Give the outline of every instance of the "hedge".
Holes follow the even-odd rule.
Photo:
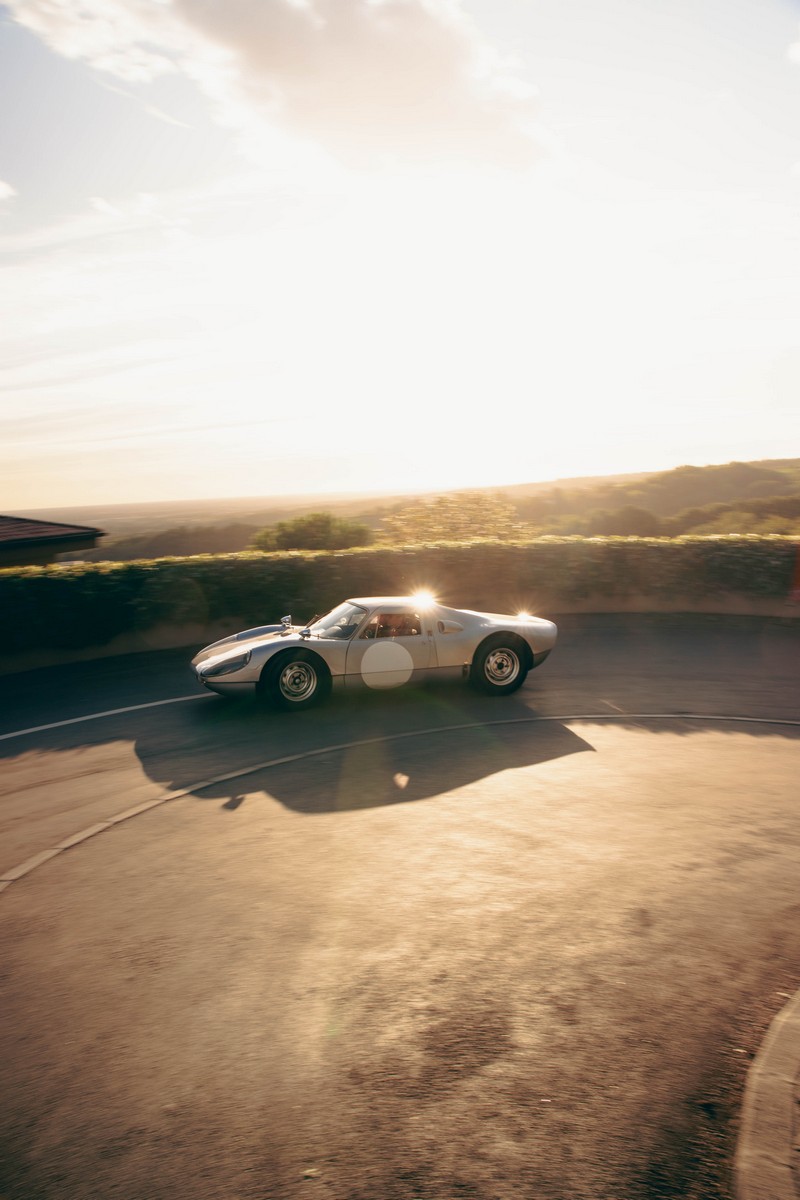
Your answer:
[[[12,653],[49,649],[63,651],[103,645],[122,634],[135,635],[161,626],[212,627],[228,621],[233,629],[275,621],[287,612],[304,621],[349,596],[408,592],[425,585],[445,603],[494,611],[514,611],[521,607],[539,613],[590,609],[593,602],[605,611],[634,599],[650,598],[655,607],[671,602],[707,605],[728,600],[788,602],[797,583],[798,545],[791,537],[729,536],[669,539],[546,537],[523,543],[483,542],[329,552],[252,553],[117,563],[74,563],[0,570],[0,600],[6,648]]]

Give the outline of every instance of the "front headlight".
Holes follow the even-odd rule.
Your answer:
[[[212,678],[236,672],[248,664],[251,658],[251,651],[247,650],[246,652],[207,667],[201,667],[200,672],[201,676],[205,678]]]

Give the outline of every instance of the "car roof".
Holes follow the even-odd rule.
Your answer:
[[[350,597],[347,602],[370,608],[379,607],[399,606],[406,607],[420,607],[420,601],[418,597],[407,595],[388,595],[384,596],[358,597]],[[436,602],[431,603],[436,606]]]

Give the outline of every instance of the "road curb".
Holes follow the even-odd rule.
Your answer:
[[[800,990],[774,1019],[747,1076],[739,1135],[734,1162],[734,1180],[736,1200],[797,1200],[800,1195],[800,1049]]]

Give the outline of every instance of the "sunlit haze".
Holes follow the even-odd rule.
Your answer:
[[[0,363],[0,508],[7,513],[50,506],[232,496],[421,490],[482,486],[800,455],[800,7],[784,0],[303,0],[13,0],[0,7],[0,239],[3,354]]]

